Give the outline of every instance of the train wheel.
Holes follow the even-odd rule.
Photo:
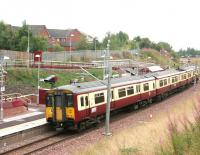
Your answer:
[[[77,127],[77,131],[80,132],[86,129],[86,125],[85,122],[82,122],[78,123]]]

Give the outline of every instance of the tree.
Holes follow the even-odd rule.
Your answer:
[[[5,25],[3,21],[1,21],[0,24],[0,49],[4,49],[9,50],[13,48],[14,44],[14,35],[8,25]]]
[[[53,51],[58,52],[60,51],[64,51],[64,48],[59,45],[61,44],[56,44],[54,45],[53,46]]]
[[[173,51],[171,45],[165,42],[159,42],[157,45],[159,49],[156,50],[162,50],[163,49],[169,52],[172,52]]]
[[[28,42],[28,26],[27,26],[25,21],[24,20],[23,25],[16,33],[15,42],[16,47],[15,45],[15,50],[21,51],[25,51],[27,50]],[[37,36],[33,36],[30,30],[29,32],[30,47],[30,51],[33,52],[37,50],[45,50],[43,51],[47,50],[48,43],[47,39]]]
[[[125,33],[121,31],[118,33],[114,34],[108,33],[108,34],[103,40],[103,47],[106,48],[107,46],[108,40],[110,40],[110,49],[113,50],[125,50],[126,48],[126,51],[128,47],[129,49],[129,38],[128,34]]]
[[[92,50],[94,45],[92,44],[94,43],[89,43],[85,35],[81,35],[80,42],[78,42],[76,46],[76,50]]]
[[[151,46],[151,40],[150,42],[149,38],[141,38],[140,43],[139,41],[139,46],[141,49],[144,48],[150,48]]]
[[[38,37],[32,37],[30,43],[30,49],[31,51],[35,51],[39,50],[46,51],[48,46],[48,42],[46,38]],[[58,47],[60,48],[56,47],[56,50],[60,51],[64,51],[64,48],[62,47]]]

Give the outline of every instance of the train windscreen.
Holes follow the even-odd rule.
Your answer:
[[[63,106],[62,105],[62,96],[60,95],[55,95],[55,105],[59,107]]]
[[[54,102],[54,98],[53,94],[48,94],[46,100],[46,105],[47,107],[51,107],[52,106]]]
[[[66,103],[66,107],[73,107],[73,99],[72,94],[67,94],[65,95]]]

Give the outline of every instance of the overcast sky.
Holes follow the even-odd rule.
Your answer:
[[[0,0],[0,20],[2,20],[6,23],[17,26],[21,26],[23,20],[27,20],[27,24],[41,25],[45,25],[49,28],[67,29],[68,28],[76,28],[94,37],[96,36],[101,40],[106,34],[106,32],[110,32],[115,33],[121,31],[128,33],[130,39],[138,35],[149,38],[155,42],[164,41],[170,43],[176,51],[182,48],[192,47],[200,50],[200,0]]]

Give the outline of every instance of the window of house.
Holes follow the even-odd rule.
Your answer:
[[[85,106],[84,105],[84,97],[81,97],[80,99],[81,103],[81,107]]]
[[[140,92],[140,85],[136,85],[136,93]]]
[[[129,95],[134,94],[134,90],[133,86],[129,87],[127,89],[127,95]]]
[[[101,103],[105,101],[104,97],[104,93],[97,93],[99,94],[95,94],[95,104]]]
[[[144,85],[143,83],[144,91],[148,91],[149,89],[149,83],[145,83]]]
[[[126,89],[124,88],[120,88],[122,89],[118,89],[118,92],[119,98],[126,96]]]

